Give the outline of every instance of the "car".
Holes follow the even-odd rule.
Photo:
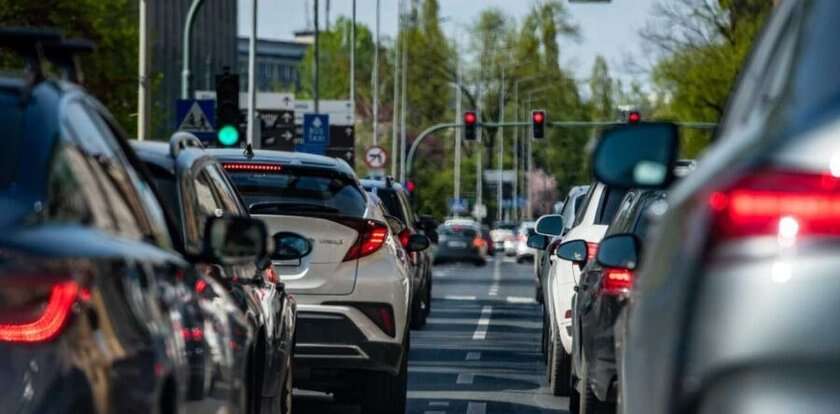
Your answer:
[[[641,263],[626,267],[637,275],[624,313],[627,319],[619,359],[621,412],[657,414],[679,412],[828,412],[840,405],[837,351],[840,347],[840,336],[832,323],[839,310],[840,279],[836,278],[838,227],[837,135],[840,112],[835,98],[840,90],[837,53],[833,40],[839,32],[840,2],[830,0],[778,1],[739,76],[709,148],[699,157],[694,173],[670,187],[668,169],[679,153],[679,126],[666,123],[652,123],[604,131],[593,153],[593,170],[600,180],[622,187],[669,188],[668,205],[654,216]],[[634,169],[658,173],[634,175]]]
[[[301,261],[273,261],[273,265],[281,271],[287,291],[298,300],[297,340],[295,351],[295,384],[301,388],[332,393],[340,401],[358,402],[366,414],[403,412],[406,405],[410,310],[413,293],[407,254],[424,250],[429,247],[429,239],[421,234],[411,234],[405,248],[393,233],[388,218],[363,188],[351,167],[344,160],[318,155],[265,150],[215,149],[207,150],[219,159],[243,198],[252,216],[265,221],[271,234],[290,231],[304,234],[312,240],[312,253]]]
[[[517,227],[515,223],[505,222],[498,222],[491,231],[491,237],[493,241],[495,252],[501,252],[505,250],[505,240],[513,240],[514,236],[514,232]]]
[[[526,261],[533,261],[536,253],[536,250],[528,246],[527,242],[528,238],[535,232],[534,229],[536,223],[532,221],[528,221],[521,223],[516,232],[516,238],[515,255],[517,263],[523,263]]]
[[[228,264],[206,261],[201,263],[202,270],[214,283],[207,281],[200,285],[223,289],[214,295],[229,297],[233,308],[227,313],[240,315],[229,319],[230,330],[239,331],[248,330],[254,333],[254,341],[234,344],[242,358],[226,363],[214,371],[225,371],[220,377],[230,378],[230,383],[214,384],[219,391],[208,390],[209,395],[236,393],[239,387],[246,387],[250,407],[255,412],[279,412],[285,414],[291,412],[293,380],[293,361],[296,321],[296,302],[286,291],[269,261]],[[205,150],[201,142],[191,134],[183,132],[174,134],[169,143],[149,141],[133,141],[132,146],[148,170],[178,227],[178,250],[193,256],[205,237],[200,224],[209,217],[220,216],[252,221],[245,205],[220,163]],[[284,242],[289,243],[309,243],[304,237],[286,232]],[[300,240],[296,242],[289,239],[296,236]]]
[[[400,220],[404,225],[404,229],[398,236],[404,248],[408,245],[410,236],[416,234],[426,234],[428,230],[412,208],[408,194],[399,183],[396,183],[389,177],[383,180],[364,179],[360,181],[365,190],[377,195],[382,201],[388,214]],[[412,328],[419,329],[423,327],[431,310],[432,286],[432,257],[428,250],[414,252],[409,254],[409,259],[414,296],[412,300],[411,321]]]
[[[484,266],[486,263],[487,248],[486,243],[481,234],[481,227],[477,222],[467,219],[446,220],[437,230],[439,237],[439,242],[434,257],[434,264],[438,264],[458,262],[465,262],[472,263],[477,266]]]
[[[625,196],[614,219],[607,230],[595,260],[588,260],[586,240],[577,239],[564,242],[557,249],[557,256],[584,267],[577,286],[576,297],[572,314],[572,329],[574,334],[572,356],[573,378],[578,378],[578,384],[571,384],[577,391],[570,402],[570,411],[579,413],[600,412],[614,412],[618,387],[616,366],[614,333],[616,321],[625,303],[632,284],[632,272],[616,265],[615,258],[629,238],[625,234],[633,234],[632,243],[644,243],[649,223],[649,217],[646,213],[653,204],[665,202],[665,191],[629,190]],[[625,262],[618,261],[623,267]]]
[[[548,361],[546,373],[552,393],[565,396],[572,394],[571,381],[571,355],[573,339],[572,330],[572,311],[575,287],[578,283],[581,267],[569,261],[560,259],[555,254],[545,278],[544,296],[545,306],[544,338]],[[588,258],[593,259],[599,243],[606,231],[608,224],[612,221],[627,190],[607,186],[599,182],[590,185],[571,227],[562,238],[562,242],[579,239],[585,240],[589,247]]]
[[[130,147],[123,131],[102,104],[75,83],[77,78],[54,79],[41,70],[47,61],[70,73],[51,53],[66,46],[61,34],[47,29],[0,29],[0,45],[20,55],[26,64],[23,77],[0,75],[0,119],[5,127],[1,165],[0,200],[4,211],[0,223],[0,312],[4,323],[0,324],[0,399],[5,411],[21,413],[50,412],[179,412],[188,408],[187,389],[190,373],[182,329],[195,327],[186,312],[199,306],[193,287],[184,280],[196,280],[194,258],[181,255],[174,247],[172,230],[154,187]],[[220,238],[204,242],[199,254],[226,260],[232,244]],[[267,240],[248,237],[236,246],[243,255],[256,259]],[[233,223],[229,219],[214,217],[201,225],[225,235]]]

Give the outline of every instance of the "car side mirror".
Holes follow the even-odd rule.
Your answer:
[[[530,248],[538,250],[544,250],[548,246],[549,240],[547,236],[540,234],[535,233],[528,237],[526,245]]]
[[[232,265],[254,263],[259,261],[267,256],[267,230],[265,225],[262,221],[246,217],[224,216],[226,217],[209,217],[205,223],[203,244],[201,256],[206,260],[223,265]]]
[[[679,150],[679,138],[677,125],[670,123],[640,123],[614,127],[604,131],[593,153],[593,168],[596,179],[610,186],[625,188],[660,189],[667,187],[674,178],[673,173]]]
[[[278,261],[293,261],[297,260],[298,262],[312,252],[312,244],[309,240],[298,234],[289,232],[280,232],[273,235],[274,244],[275,246],[271,259]]]
[[[600,244],[596,258],[599,264],[605,267],[619,268],[631,270],[635,270],[638,265],[640,256],[641,244],[637,236],[629,233],[611,235],[603,239]]]
[[[537,220],[535,227],[535,231],[540,234],[548,236],[557,236],[561,234],[564,228],[564,220],[562,216],[554,214],[552,215],[544,215]]]
[[[430,247],[431,243],[430,239],[426,236],[421,234],[412,234],[409,238],[406,248],[407,252],[417,252],[425,250]]]
[[[588,250],[586,242],[583,240],[573,240],[561,244],[557,247],[556,252],[557,257],[583,266],[587,262],[588,256]]]
[[[392,234],[397,235],[401,234],[407,227],[406,224],[396,217],[389,215],[385,215],[385,218],[392,232]]]

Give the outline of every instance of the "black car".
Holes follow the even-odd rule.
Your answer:
[[[235,344],[239,358],[235,358],[236,365],[223,367],[236,381],[230,384],[219,384],[218,390],[234,392],[238,383],[247,386],[253,412],[277,412],[285,414],[291,411],[292,368],[296,306],[294,300],[288,295],[269,261],[265,260],[260,263],[254,262],[231,264],[208,261],[201,263],[201,270],[224,289],[217,295],[229,295],[236,305],[236,310],[245,316],[245,321],[230,317],[233,331],[252,330],[255,341]],[[207,217],[220,216],[242,218],[249,218],[248,212],[220,163],[202,148],[200,140],[189,134],[177,133],[168,144],[160,142],[134,142],[133,147],[148,169],[178,226],[181,244],[177,247],[188,255],[195,255],[206,236],[200,225]]]
[[[572,354],[572,375],[577,391],[572,396],[571,409],[574,413],[581,406],[581,413],[611,411],[616,400],[618,380],[616,366],[614,328],[632,285],[634,277],[632,271],[625,268],[611,267],[604,264],[604,258],[612,253],[624,239],[610,236],[632,234],[641,242],[646,235],[649,223],[648,207],[665,199],[665,193],[660,191],[630,190],[624,197],[615,218],[608,228],[600,246],[596,259],[587,263],[586,244],[584,240],[574,240],[563,243],[556,249],[561,258],[585,265],[581,275],[573,308],[573,320],[572,327],[574,334]],[[579,405],[584,396],[585,404]]]
[[[184,408],[189,373],[183,337],[185,310],[198,306],[192,287],[183,282],[195,269],[174,247],[171,229],[154,189],[116,122],[104,107],[75,84],[46,77],[40,68],[52,49],[62,47],[62,37],[54,32],[4,29],[0,31],[0,43],[22,54],[28,66],[24,78],[0,77],[0,120],[4,129],[0,167],[0,305],[0,403],[6,412],[176,413]],[[232,247],[255,253],[257,241],[234,246],[228,241],[219,239],[204,243],[201,254],[221,256]],[[206,224],[223,233],[231,222],[215,217]]]
[[[434,263],[439,264],[457,262],[465,262],[472,263],[477,266],[484,266],[486,262],[487,243],[482,236],[480,225],[474,221],[463,219],[454,219],[446,222],[437,229],[439,241],[434,257]]]
[[[406,248],[411,234],[427,234],[427,229],[423,228],[423,223],[415,213],[412,207],[407,194],[403,187],[389,178],[382,180],[365,179],[360,181],[366,191],[376,194],[383,203],[389,215],[398,218],[406,227],[399,236],[402,246]],[[411,312],[411,327],[416,330],[423,327],[431,310],[432,300],[432,258],[428,250],[409,253],[411,267],[412,291],[414,295]]]

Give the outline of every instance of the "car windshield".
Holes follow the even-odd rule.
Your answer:
[[[300,206],[306,206],[307,211],[318,211],[318,206],[324,207],[320,212],[327,214],[337,214],[355,217],[361,217],[365,214],[366,206],[365,196],[352,177],[339,174],[329,170],[319,169],[298,169],[286,168],[280,173],[231,172],[230,176],[249,208],[256,205],[270,205],[279,212],[292,213]],[[282,204],[289,204],[289,208],[282,208]]]
[[[475,238],[478,232],[474,228],[456,225],[450,226],[443,226],[439,231],[439,235],[446,236],[454,237],[471,238]]]

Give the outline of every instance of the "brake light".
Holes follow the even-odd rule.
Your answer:
[[[265,269],[264,273],[265,279],[268,283],[274,284],[278,283],[279,279],[279,277],[275,270],[273,266],[269,266],[269,267]]]
[[[755,236],[777,236],[782,245],[791,245],[800,236],[840,236],[840,179],[828,174],[818,174],[773,170],[762,170],[741,179],[726,190],[715,192],[710,195],[708,202],[714,216],[713,237],[719,240],[734,239]]]
[[[613,268],[605,268],[603,271],[602,283],[600,292],[605,295],[616,296],[628,293],[633,285],[633,272],[627,269]]]
[[[587,248],[587,257],[588,261],[591,261],[595,259],[597,255],[598,249],[598,243],[586,242]]]
[[[11,306],[4,306],[0,318],[0,341],[4,342],[25,343],[34,343],[50,341],[56,337],[66,325],[72,311],[72,307],[81,294],[89,296],[87,292],[82,292],[76,282],[66,281],[53,284],[48,287],[49,293],[46,301],[32,296],[39,294],[38,289],[31,286],[23,286],[19,289],[13,288],[4,288],[0,299],[8,299],[16,303]],[[35,300],[26,300],[30,298]]]
[[[477,237],[473,239],[473,246],[477,248],[481,248],[485,246],[486,242],[481,238],[479,237]]]
[[[350,248],[345,256],[344,261],[349,261],[365,257],[378,251],[384,244],[388,237],[389,231],[388,227],[384,224],[373,220],[363,220],[359,223],[343,223],[354,227],[359,233],[356,242]]]
[[[207,287],[207,283],[206,281],[202,279],[198,279],[195,284],[195,289],[196,293],[201,294],[205,291]]]
[[[223,168],[228,171],[241,172],[282,172],[282,166],[274,164],[260,163],[241,163],[233,162],[231,163],[223,163]]]
[[[398,236],[401,244],[404,248],[407,248],[411,234],[409,230],[410,229],[405,228]]]
[[[198,327],[192,328],[182,328],[181,333],[182,336],[185,341],[202,342],[204,337],[203,329]]]

